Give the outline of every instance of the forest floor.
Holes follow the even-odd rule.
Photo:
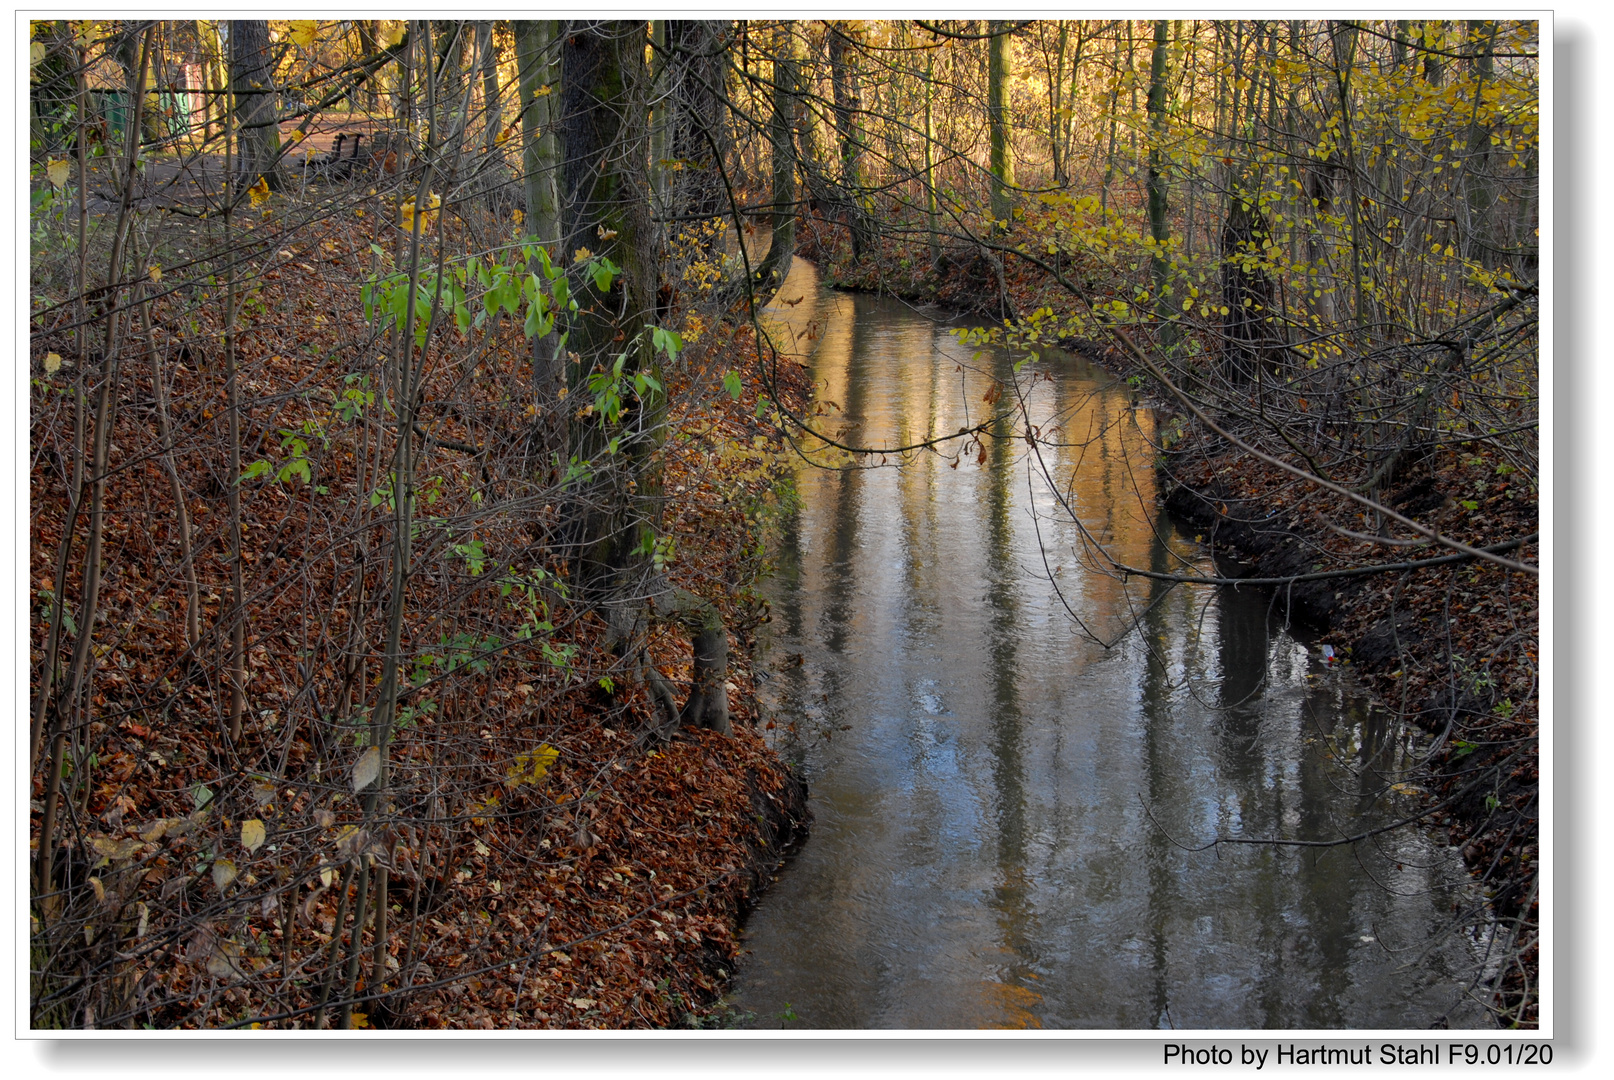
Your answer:
[[[597,614],[555,611],[557,646],[571,650],[570,675],[498,664],[471,702],[442,694],[439,711],[393,742],[400,775],[417,760],[451,751],[478,779],[462,781],[446,824],[395,834],[382,984],[359,977],[352,1026],[397,1028],[694,1027],[733,1022],[719,998],[737,955],[737,920],[807,823],[805,790],[769,747],[756,695],[751,633],[767,611],[750,590],[766,569],[767,531],[780,510],[775,430],[757,416],[762,387],[801,408],[808,390],[798,365],[763,373],[744,321],[705,327],[704,368],[670,375],[674,431],[664,484],[679,555],[666,569],[669,580],[712,599],[729,625],[732,737],[686,728],[664,740],[645,737],[659,717],[643,688],[593,676],[623,670]],[[361,443],[326,412],[307,450],[319,487],[261,479],[241,486],[249,609],[249,721],[238,745],[221,747],[220,627],[228,613],[220,326],[218,297],[183,312],[177,301],[154,305],[151,363],[127,363],[109,451],[105,557],[87,724],[72,742],[85,771],[72,778],[58,892],[35,917],[83,924],[83,970],[101,972],[95,1016],[67,1015],[36,985],[34,1025],[311,1027],[328,958],[339,955],[347,900],[334,878],[355,841],[345,776],[320,779],[337,752],[297,710],[348,699],[339,671],[310,672],[302,650],[346,613],[320,567],[367,556],[331,513]],[[240,342],[247,455],[272,454],[307,399],[335,400],[354,385],[349,348],[366,334],[358,287],[371,267],[370,224],[389,211],[379,205],[273,238],[273,220],[260,222],[267,270],[245,282]],[[62,583],[55,580],[73,462],[73,343],[64,332],[35,338],[31,489],[32,651],[40,670],[53,591],[80,596],[81,541]],[[155,431],[159,353],[179,452],[171,456],[192,513],[204,640],[197,650],[185,640],[185,590],[177,575],[170,477]],[[674,687],[690,684],[691,641],[674,626],[651,629],[651,657]],[[520,349],[480,353],[476,375],[522,380]],[[688,385],[726,367],[741,379],[737,396]],[[45,784],[35,772],[31,828],[37,851]],[[532,783],[507,780],[509,759],[534,763]],[[519,535],[530,524],[487,525],[489,553],[501,528]],[[450,416],[436,430],[472,439]],[[460,474],[445,465],[449,496]]]
[[[1421,766],[1411,785],[1423,796],[1422,826],[1442,828],[1484,890],[1487,910],[1456,911],[1453,920],[1488,936],[1493,1008],[1501,1025],[1533,1028],[1538,1024],[1539,696],[1538,578],[1488,562],[1466,559],[1425,567],[1302,583],[1274,590],[1277,610],[1317,631],[1384,709],[1421,730]],[[1359,506],[1255,460],[1219,437],[1191,426],[1159,463],[1165,509],[1195,530],[1201,542],[1246,566],[1239,576],[1275,577],[1442,557],[1446,552],[1399,527],[1389,531],[1394,547],[1353,539],[1337,529],[1372,534],[1378,526]],[[923,246],[887,239],[878,253],[853,261],[843,227],[813,221],[802,225],[803,249],[820,262],[827,284],[934,303],[990,321],[1047,305],[1060,313],[1074,301],[1048,274],[1019,260],[1006,260],[1000,274],[989,257],[963,248],[948,249],[934,268]],[[1506,557],[1539,565],[1539,508],[1535,484],[1479,443],[1442,449],[1410,468],[1382,495],[1386,506],[1473,547],[1509,544]],[[1114,344],[1084,340],[1064,343],[1122,376],[1148,375]]]

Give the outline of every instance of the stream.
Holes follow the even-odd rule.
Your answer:
[[[1490,1026],[1468,991],[1482,968],[1482,944],[1460,931],[1456,910],[1478,902],[1457,853],[1418,829],[1400,829],[1352,844],[1304,848],[1238,844],[1191,851],[1218,836],[1332,841],[1399,818],[1417,803],[1391,785],[1409,763],[1413,742],[1300,632],[1286,629],[1268,591],[1168,585],[1096,572],[1095,544],[1126,565],[1173,572],[1216,572],[1204,549],[1156,508],[1152,413],[1135,405],[1124,382],[1077,357],[1049,350],[1019,378],[1039,439],[989,438],[954,462],[957,444],[868,468],[798,470],[799,507],[785,525],[758,676],[778,749],[810,782],[812,830],[748,918],[729,1006],[751,1026],[788,1028],[1395,1029]],[[816,382],[821,429],[865,446],[909,443],[982,422],[994,380],[1012,380],[1014,362],[999,350],[975,357],[934,318],[894,300],[828,291],[801,259],[767,315],[772,331],[800,354]]]

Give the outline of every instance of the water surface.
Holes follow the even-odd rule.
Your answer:
[[[1408,740],[1276,616],[1266,593],[1127,582],[1094,569],[1098,545],[1123,564],[1160,570],[1213,569],[1204,551],[1155,508],[1153,420],[1111,376],[1073,356],[1047,354],[1020,377],[1038,439],[998,438],[881,467],[799,472],[800,504],[783,541],[763,687],[783,753],[801,758],[811,785],[813,832],[749,919],[733,1002],[759,1026],[940,1028],[997,1026],[1108,1029],[1409,1028],[1484,1025],[1462,986],[1475,977],[1477,949],[1453,927],[1453,901],[1469,886],[1455,852],[1407,829],[1349,846],[1313,849],[1236,846],[1187,851],[1219,835],[1327,840],[1355,834],[1407,811],[1405,798],[1360,793],[1398,779]],[[1012,401],[1012,360],[998,353],[974,357],[929,316],[891,300],[824,291],[800,261],[771,315],[778,334],[796,340],[816,381],[822,429],[847,443],[908,444],[975,424]]]

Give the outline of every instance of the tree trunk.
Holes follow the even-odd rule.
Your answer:
[[[923,80],[924,108],[924,187],[926,210],[928,252],[932,273],[938,269],[941,257],[939,211],[935,172],[934,77],[934,55],[928,52]]]
[[[359,39],[361,56],[374,56],[379,50],[379,20],[357,20],[354,24]],[[373,116],[379,112],[381,103],[380,92],[380,73],[361,83],[358,93],[358,101],[361,107]]]
[[[1011,22],[993,21],[988,52],[988,85],[989,167],[992,179],[991,206],[994,233],[1007,233],[1012,227],[1012,207],[1011,190],[1015,183],[1010,127],[1009,83],[1013,75]]]
[[[1150,123],[1150,139],[1148,159],[1147,208],[1151,234],[1154,244],[1151,259],[1152,278],[1156,297],[1156,313],[1162,324],[1160,332],[1162,344],[1169,348],[1176,342],[1176,308],[1166,291],[1169,275],[1169,264],[1166,255],[1169,238],[1167,188],[1163,147],[1166,131],[1168,24],[1166,20],[1156,20],[1154,24],[1154,45],[1151,60],[1151,73],[1146,105]]]
[[[286,179],[280,163],[277,95],[273,75],[273,53],[266,20],[232,20],[230,24],[230,88],[236,111],[238,136],[237,173],[247,187],[263,176],[272,190],[283,190]]]
[[[561,51],[562,188],[569,194],[562,208],[562,261],[583,248],[609,259],[621,271],[605,292],[591,276],[576,272],[572,290],[581,308],[569,321],[567,381],[569,402],[586,401],[590,375],[611,371],[621,355],[625,378],[655,371],[646,325],[653,317],[656,282],[649,214],[646,27],[639,22],[605,21],[572,31],[563,40]],[[574,484],[569,538],[574,546],[573,577],[579,596],[592,604],[608,599],[636,541],[633,509],[652,505],[659,483],[642,471],[662,433],[663,396],[652,392],[622,416],[623,440],[612,452],[613,436],[600,413],[570,423],[569,446],[574,467],[584,472]]]
[[[1461,203],[1468,227],[1464,230],[1463,247],[1464,256],[1494,267],[1497,254],[1492,210],[1496,201],[1494,185],[1489,176],[1491,127],[1483,113],[1483,91],[1493,76],[1496,27],[1495,21],[1474,21],[1469,24],[1469,43],[1476,51],[1472,64],[1474,89],[1467,143],[1467,153],[1462,161],[1464,198]]]
[[[475,42],[482,84],[482,108],[483,142],[481,158],[476,167],[477,188],[482,191],[489,214],[497,217],[501,203],[507,205],[504,194],[508,176],[503,153],[498,141],[502,131],[502,98],[499,84],[497,46],[494,24],[490,21],[478,21],[476,25]]]
[[[445,163],[460,160],[464,138],[464,96],[467,91],[465,64],[466,45],[469,27],[465,21],[439,20],[436,24],[437,106],[429,112],[431,128],[428,133],[428,142],[440,148],[437,160]]]
[[[861,103],[857,75],[854,69],[855,51],[849,48],[852,42],[840,25],[832,23],[827,28],[828,51],[831,74],[835,124],[840,143],[842,207],[847,217],[854,260],[861,260],[874,246],[875,234],[865,206],[862,168]]]
[[[1228,215],[1221,239],[1221,303],[1229,312],[1223,319],[1223,376],[1238,386],[1253,381],[1261,370],[1271,370],[1277,343],[1271,325],[1274,292],[1273,282],[1261,264],[1269,234],[1263,213],[1237,189],[1231,197]]]
[[[681,165],[666,178],[666,203],[669,215],[676,219],[710,219],[722,216],[730,204],[720,165],[728,150],[723,94],[726,63],[722,42],[722,23],[709,20],[671,20],[665,26],[669,63],[666,93],[670,99],[668,137],[670,156]]]
[[[798,106],[798,77],[794,38],[794,24],[787,20],[777,29],[772,74],[773,87],[770,126],[772,177],[772,232],[769,250],[756,271],[756,287],[769,296],[781,285],[790,272],[794,254],[796,213],[796,158],[793,133],[793,126]]]
[[[557,190],[561,151],[556,115],[560,98],[558,53],[559,25],[556,21],[518,21],[514,24],[521,112],[526,234],[544,247],[556,265],[562,265],[559,200]],[[533,387],[535,415],[532,443],[541,468],[549,468],[554,457],[564,455],[567,444],[567,426],[562,393],[566,385],[565,361],[558,348],[562,328],[557,325],[549,334],[533,338]]]

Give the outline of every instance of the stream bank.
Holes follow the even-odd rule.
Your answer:
[[[1537,1023],[1539,806],[1537,578],[1469,557],[1440,562],[1448,553],[1434,547],[1386,548],[1339,534],[1339,522],[1369,527],[1342,499],[1306,491],[1291,478],[1192,435],[1161,459],[1166,508],[1212,550],[1232,555],[1244,567],[1237,576],[1280,578],[1351,567],[1436,561],[1434,565],[1269,587],[1273,605],[1297,622],[1312,627],[1385,707],[1424,731],[1420,783],[1429,823],[1441,826],[1488,897],[1489,910],[1461,913],[1478,927],[1489,922],[1498,950],[1493,1006],[1504,1026],[1534,1027]],[[1515,544],[1538,530],[1537,498],[1481,453],[1445,452],[1383,495],[1385,505],[1442,533],[1531,562],[1539,558],[1539,541]]]

